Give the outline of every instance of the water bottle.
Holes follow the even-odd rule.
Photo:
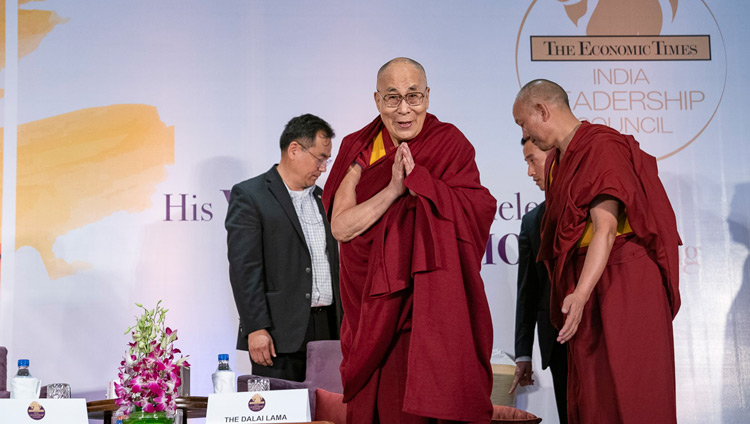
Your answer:
[[[218,354],[218,366],[216,370],[212,375],[212,378],[214,393],[230,393],[235,392],[235,374],[231,369],[229,365],[229,354]]]
[[[18,372],[16,373],[16,377],[32,377],[29,370],[29,360],[27,359],[19,359],[18,362]]]
[[[11,381],[11,398],[34,399],[38,399],[41,387],[41,382],[38,378],[33,378],[29,370],[29,359],[18,359],[18,371]]]

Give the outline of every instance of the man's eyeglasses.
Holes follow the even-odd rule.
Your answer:
[[[421,92],[412,92],[408,93],[404,96],[397,94],[390,94],[382,95],[378,90],[378,94],[384,102],[385,106],[389,107],[394,108],[399,106],[402,100],[405,100],[409,106],[418,106],[422,104],[425,94]]]
[[[317,156],[311,152],[304,146],[300,144],[301,149],[309,154],[315,159],[317,167],[325,167],[327,168],[331,163],[333,159],[331,158],[321,158]]]

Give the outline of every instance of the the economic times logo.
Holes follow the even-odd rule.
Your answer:
[[[577,116],[590,122],[607,125],[621,132],[634,135],[646,151],[660,159],[674,155],[698,139],[714,117],[722,98],[726,80],[726,54],[720,28],[707,4],[701,0],[536,0],[531,2],[520,25],[516,42],[516,68],[519,86],[534,78],[546,78],[559,83],[568,91],[571,108]]]

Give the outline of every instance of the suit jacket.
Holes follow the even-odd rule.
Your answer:
[[[543,202],[523,216],[519,238],[519,251],[518,288],[516,315],[515,348],[516,357],[531,356],[533,344],[534,328],[538,324],[539,345],[540,349],[543,369],[547,369],[558,332],[551,324],[549,311],[550,289],[550,281],[544,264],[536,260],[540,244],[540,231],[541,221],[545,211],[545,203]]]
[[[311,305],[312,281],[312,269],[311,256],[297,215],[287,189],[275,166],[267,172],[237,184],[232,188],[226,220],[230,280],[240,319],[237,344],[237,349],[248,350],[248,334],[259,329],[267,329],[273,338],[276,351],[282,354],[300,351],[308,327]],[[322,190],[316,186],[314,190],[314,196],[325,226],[327,243],[327,255],[329,260],[337,320],[335,337],[337,338],[342,314],[340,301],[338,244],[331,234],[330,227],[321,200]]]

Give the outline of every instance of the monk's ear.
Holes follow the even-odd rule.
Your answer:
[[[535,111],[540,114],[542,121],[545,122],[549,120],[550,118],[550,112],[548,104],[543,102],[540,102],[535,104]]]
[[[374,93],[374,102],[375,100],[377,110],[380,112],[380,97],[378,92],[376,90]]]

